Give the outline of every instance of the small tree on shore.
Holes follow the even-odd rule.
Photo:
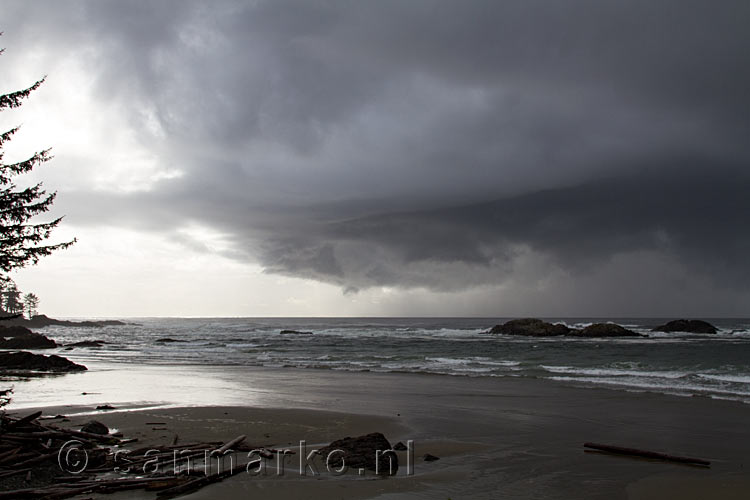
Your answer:
[[[10,282],[3,292],[3,300],[4,308],[6,312],[14,315],[22,312],[23,308],[21,300],[21,294],[16,285],[11,279]]]
[[[17,175],[29,172],[38,165],[52,159],[48,149],[36,152],[31,157],[16,163],[3,163],[3,147],[21,127],[16,127],[0,134],[0,281],[8,281],[7,273],[30,264],[36,264],[41,257],[49,255],[56,250],[67,248],[74,243],[75,239],[67,242],[48,245],[43,244],[50,236],[51,231],[61,222],[62,217],[47,222],[35,223],[30,221],[33,217],[48,211],[52,206],[56,193],[48,193],[42,189],[42,183],[23,189],[17,188],[13,180]],[[0,111],[19,107],[30,94],[42,85],[45,79],[43,78],[26,89],[0,95]],[[0,49],[1,54],[5,49]]]
[[[28,293],[23,296],[23,306],[29,320],[37,315],[37,309],[40,301],[38,297],[33,293]]]

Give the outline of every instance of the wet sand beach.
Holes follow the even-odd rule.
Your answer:
[[[750,475],[745,466],[750,450],[750,405],[706,398],[571,387],[560,384],[519,378],[478,378],[411,374],[350,373],[326,370],[232,367],[146,367],[110,368],[74,375],[64,385],[70,393],[58,392],[58,401],[90,398],[90,404],[71,406],[47,405],[46,414],[72,414],[70,425],[94,418],[122,431],[128,437],[138,437],[141,444],[170,441],[176,433],[184,443],[193,439],[225,441],[245,433],[249,442],[280,446],[296,445],[301,439],[316,444],[370,432],[383,432],[392,443],[411,439],[414,443],[414,476],[407,476],[402,468],[396,477],[302,477],[298,475],[252,477],[241,474],[186,498],[238,498],[261,493],[268,498],[309,498],[313,487],[316,496],[338,495],[348,498],[624,498],[642,499],[672,496],[678,491],[681,498],[746,498],[750,490]],[[591,441],[702,458],[713,462],[709,468],[586,452],[581,444]],[[118,380],[129,375],[131,382],[162,376],[149,387],[130,387],[125,396],[139,391],[141,399],[118,400]],[[16,383],[18,394],[39,392],[34,386],[57,385],[60,378]],[[201,390],[182,391],[187,376],[201,381]],[[108,412],[91,410],[105,400],[120,409]],[[428,463],[420,459],[426,452],[442,458]],[[79,396],[85,386],[96,394]],[[129,410],[138,404],[148,408]],[[148,427],[147,422],[165,423]],[[27,414],[29,406],[17,412]]]

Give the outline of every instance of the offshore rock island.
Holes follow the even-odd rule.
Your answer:
[[[573,328],[561,323],[550,323],[536,318],[513,319],[501,325],[497,325],[484,333],[493,334],[520,336],[545,337],[571,337],[594,338],[623,337],[646,337],[641,334],[614,323],[594,323],[583,328]],[[673,320],[664,325],[656,327],[651,331],[670,332],[701,333],[717,333],[717,328],[707,322],[699,320]]]

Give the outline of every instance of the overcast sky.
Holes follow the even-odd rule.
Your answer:
[[[747,316],[750,312],[750,64],[750,4],[746,1],[639,0],[399,1],[159,1],[1,1],[0,92],[19,90],[48,74],[47,82],[19,109],[0,114],[1,128],[24,125],[6,149],[6,162],[52,146],[55,157],[21,182],[41,181],[59,194],[52,215],[66,215],[53,240],[78,237],[77,245],[13,275],[22,290],[40,295],[42,312],[59,316],[470,315],[493,316]]]

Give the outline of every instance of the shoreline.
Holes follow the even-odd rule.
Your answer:
[[[534,384],[567,390],[611,393],[610,397],[624,396],[660,397],[693,400],[708,400],[739,404],[750,408],[750,399],[740,399],[732,394],[688,393],[657,388],[600,382],[592,382],[582,379],[512,375],[453,374],[422,371],[406,371],[352,370],[321,367],[310,367],[247,365],[211,365],[189,362],[173,364],[163,363],[129,363],[121,361],[103,361],[67,354],[68,358],[87,365],[87,372],[44,372],[20,374],[0,374],[0,387],[11,386],[20,387],[19,393],[13,399],[13,408],[34,409],[62,406],[80,406],[118,402],[133,408],[141,406],[253,406],[242,402],[241,398],[251,394],[255,405],[259,402],[269,408],[266,399],[273,399],[270,380],[283,380],[286,386],[297,375],[299,380],[308,379],[363,378],[371,377],[375,380],[392,378],[454,380],[476,381],[481,384]],[[25,399],[22,392],[26,386],[46,389],[39,395],[44,399],[37,401]],[[188,393],[216,388],[220,394],[207,394],[209,403],[198,402]],[[167,387],[149,387],[149,391],[144,391],[145,383],[154,377],[165,379]],[[259,375],[263,384],[249,387],[243,383],[242,377]],[[95,392],[104,388],[112,391],[113,399],[107,397],[107,393]],[[127,377],[130,382],[123,387],[118,381]],[[152,395],[158,399],[141,399],[144,393]],[[190,387],[179,380],[189,378],[191,382]],[[50,403],[46,396],[56,395]],[[123,394],[136,397],[121,399]],[[46,351],[31,350],[42,354]],[[71,397],[75,402],[68,405]]]
[[[136,414],[181,412],[190,419],[193,433],[210,434],[213,423],[222,421],[224,415],[209,415],[223,407],[245,415],[271,413],[278,418],[272,426],[279,429],[309,418],[311,434],[327,428],[316,416],[334,414],[351,422],[376,422],[361,432],[374,432],[392,425],[405,431],[390,440],[414,439],[417,454],[444,454],[438,462],[416,465],[424,471],[413,478],[426,496],[495,498],[499,495],[512,498],[647,498],[656,491],[666,494],[677,477],[699,483],[680,498],[697,498],[690,491],[714,490],[713,498],[736,498],[735,493],[749,494],[750,482],[744,468],[750,442],[745,423],[750,420],[750,407],[744,403],[697,397],[690,398],[651,393],[632,393],[610,389],[573,387],[552,381],[517,378],[437,377],[432,375],[247,367],[226,367],[109,365],[82,373],[60,377],[59,382],[37,381],[40,385],[75,387],[78,392],[89,383],[101,389],[82,405],[54,409],[63,413],[73,408],[93,410],[94,403],[107,402],[123,408],[150,402],[175,405],[127,412],[93,412],[98,419],[126,420]],[[669,463],[584,453],[582,445],[586,440],[711,459],[711,469],[699,470]],[[240,490],[261,488],[249,478],[232,478],[221,485],[229,499]],[[409,494],[390,491],[388,498],[409,498]],[[345,484],[335,480],[303,483],[331,483],[331,489]],[[116,390],[123,396],[119,405],[113,399]],[[297,498],[291,490],[278,498]],[[361,499],[381,494],[368,490]],[[125,381],[137,386],[123,392]],[[130,393],[142,398],[126,402]],[[11,405],[8,411],[26,413]],[[345,435],[325,434],[333,440]]]

